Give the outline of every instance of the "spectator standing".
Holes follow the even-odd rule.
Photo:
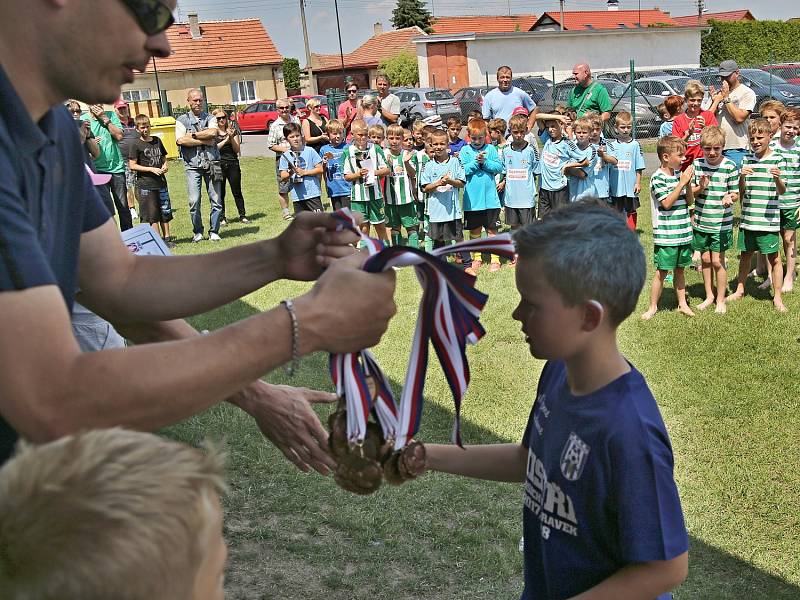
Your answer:
[[[352,82],[346,85],[347,98],[339,106],[337,110],[337,117],[342,123],[347,134],[346,138],[348,142],[352,139],[350,132],[351,125],[354,120],[361,117],[361,104],[358,98],[358,86]]]
[[[582,117],[587,112],[598,112],[605,123],[610,117],[612,103],[606,88],[593,80],[588,63],[579,63],[573,67],[572,73],[577,83],[571,91],[567,102],[567,106],[574,109],[578,117]]]
[[[190,214],[193,230],[192,242],[202,242],[204,229],[200,207],[203,181],[205,184],[211,207],[209,229],[209,241],[220,241],[219,231],[222,209],[220,200],[221,168],[219,162],[219,152],[216,146],[218,131],[216,118],[203,110],[203,95],[199,89],[193,88],[186,93],[190,111],[178,117],[176,124],[176,140],[184,166],[186,175]]]
[[[312,148],[319,154],[322,147],[330,141],[327,134],[326,129],[327,120],[320,112],[320,101],[314,98],[312,98],[307,101],[306,105],[310,112],[307,118],[303,120],[301,125],[302,133],[305,143],[308,147]]]
[[[733,60],[721,61],[719,68],[719,76],[722,81],[719,91],[713,85],[708,88],[713,99],[709,111],[716,114],[719,125],[725,135],[725,144],[724,155],[734,161],[739,169],[742,165],[742,160],[749,151],[749,144],[747,120],[754,109],[756,104],[756,95],[751,89],[740,82],[738,64]]]
[[[225,111],[221,109],[215,109],[212,114],[216,118],[220,135],[217,145],[220,155],[220,162],[222,173],[222,179],[220,185],[220,202],[222,209],[221,224],[226,226],[227,222],[225,205],[226,185],[229,182],[238,213],[240,222],[244,224],[250,223],[246,216],[245,204],[241,187],[241,171],[239,159],[240,145],[234,127]]]
[[[269,130],[267,142],[268,148],[275,153],[275,164],[280,206],[285,220],[291,220],[293,217],[289,208],[289,195],[291,188],[291,180],[281,180],[279,165],[282,154],[289,150],[289,146],[284,133],[284,126],[290,123],[300,124],[298,118],[290,114],[291,101],[286,98],[281,98],[276,103],[276,107],[278,112],[278,116],[272,124]]]
[[[361,108],[362,118],[369,128],[375,125],[382,125],[383,121],[378,111],[379,104],[375,96],[366,93],[361,100]]]
[[[124,137],[121,124],[116,114],[104,111],[101,104],[90,106],[90,113],[80,118],[89,121],[92,135],[97,141],[100,151],[94,162],[95,171],[100,174],[106,174],[111,176],[109,182],[98,187],[103,189],[99,192],[113,216],[115,206],[118,216],[120,230],[124,231],[133,227],[132,218],[127,199],[125,172],[125,162],[118,144]]]
[[[139,139],[139,134],[134,120],[131,116],[128,103],[121,97],[114,105],[115,112],[120,121],[123,134],[123,138],[119,143],[121,153],[125,162],[126,196],[129,210],[133,221],[138,218],[135,207],[136,203],[136,175],[130,170],[127,158],[129,155],[132,144]]]
[[[84,152],[84,162],[94,171],[94,159],[98,157],[100,152],[99,146],[96,140],[92,135],[89,121],[81,119],[83,112],[79,103],[75,100],[69,100],[66,104],[68,110],[78,126],[79,135]]]
[[[482,116],[487,121],[496,118],[502,118],[507,124],[513,115],[516,108],[523,107],[528,114],[528,131],[532,128],[539,110],[529,95],[519,88],[512,85],[513,74],[511,68],[507,66],[501,66],[497,71],[497,77],[498,87],[490,91],[485,95],[482,110]]]
[[[397,122],[401,108],[400,100],[398,96],[389,92],[390,82],[389,77],[384,74],[379,74],[376,79],[376,86],[379,93],[377,97],[378,105],[378,110],[384,125],[387,126]]]

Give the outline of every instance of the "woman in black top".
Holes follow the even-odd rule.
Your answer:
[[[307,146],[311,147],[319,153],[322,146],[328,143],[329,139],[326,133],[325,128],[327,121],[320,113],[320,101],[312,97],[305,103],[310,112],[308,117],[302,121],[301,128],[303,137]]]
[[[220,189],[220,200],[222,207],[220,225],[227,225],[227,220],[225,214],[225,205],[226,183],[230,183],[231,190],[235,201],[241,223],[249,223],[246,214],[245,205],[241,187],[241,171],[238,156],[240,152],[240,145],[233,126],[224,110],[218,109],[211,114],[217,118],[217,124],[220,134],[217,145],[220,155],[220,161],[222,173],[222,179]]]

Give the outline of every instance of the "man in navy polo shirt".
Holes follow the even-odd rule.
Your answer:
[[[228,399],[253,416],[261,429],[299,469],[325,472],[332,463],[326,452],[327,435],[307,401],[329,400],[332,395],[265,384],[256,378],[282,364],[316,350],[348,353],[377,343],[394,311],[392,274],[370,275],[360,269],[360,257],[334,262],[337,257],[353,253],[354,234],[335,231],[336,222],[330,214],[309,214],[295,220],[280,237],[212,254],[177,257],[137,257],[128,251],[88,175],[74,121],[61,103],[68,97],[80,97],[90,104],[115,101],[123,83],[133,82],[134,70],[143,71],[152,56],[168,57],[170,50],[164,30],[172,23],[176,1],[95,0],[29,0],[15,19],[0,20],[0,218],[0,312],[5,322],[0,332],[0,463],[7,459],[19,435],[40,443],[82,429],[115,426],[154,431]],[[202,337],[180,318],[218,307],[279,278],[310,280],[319,278],[312,291],[280,306]],[[113,323],[120,332],[141,346],[82,354],[72,334],[69,315],[74,299]],[[89,42],[84,34],[88,22],[97,35]],[[219,361],[220,355],[237,357],[235,361]]]

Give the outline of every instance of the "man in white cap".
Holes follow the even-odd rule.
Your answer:
[[[742,160],[749,148],[747,121],[756,104],[756,95],[750,88],[740,82],[739,75],[739,66],[735,60],[725,60],[719,64],[719,76],[721,80],[721,87],[718,91],[713,85],[708,88],[713,100],[709,110],[716,114],[720,127],[725,134],[725,144],[724,155],[734,161],[737,167],[741,167]]]

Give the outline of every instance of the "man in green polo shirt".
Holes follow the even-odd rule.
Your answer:
[[[577,116],[581,117],[589,111],[600,113],[603,121],[609,120],[612,103],[607,90],[602,84],[593,81],[589,64],[581,63],[574,66],[572,73],[577,83],[571,91],[568,100],[568,106],[576,110]]]

